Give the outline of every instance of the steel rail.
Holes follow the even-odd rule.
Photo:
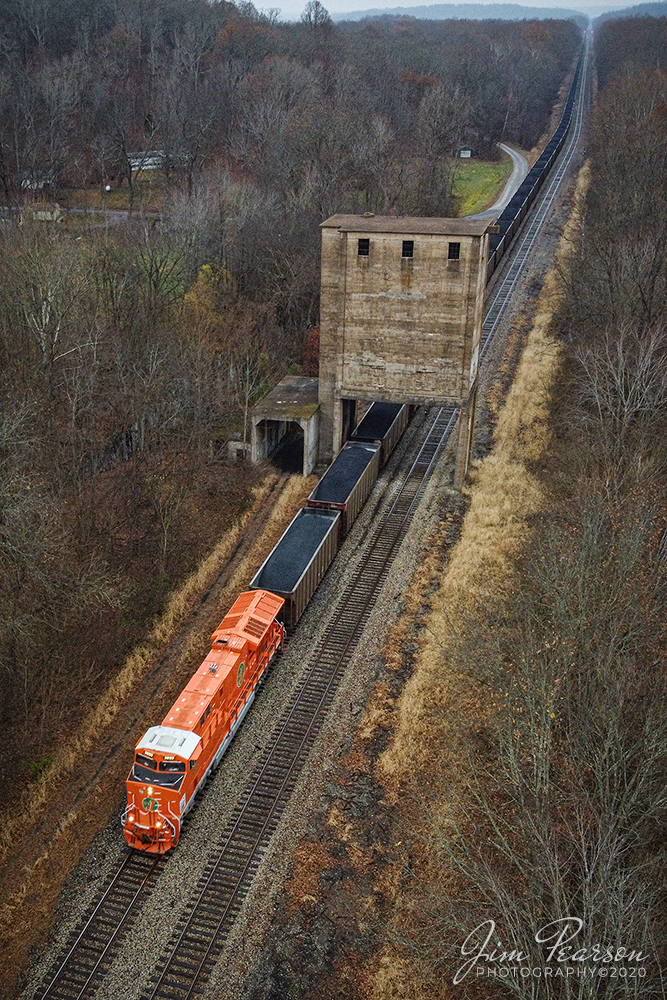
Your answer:
[[[321,728],[326,708],[331,704],[344,669],[351,658],[389,568],[425,486],[458,419],[458,408],[439,409],[429,432],[404,479],[397,497],[374,531],[366,558],[339,601],[340,613],[315,650],[310,671],[297,690],[296,698],[277,727],[277,736],[263,754],[246,793],[233,814],[228,835],[200,883],[195,901],[173,947],[161,963],[163,970],[148,996],[153,1000],[189,998],[224,942],[228,925],[239,910],[269,840],[277,826],[308,752]],[[91,959],[89,953],[96,949],[88,942],[96,920],[103,925],[105,905],[119,906],[114,900],[124,873],[136,858],[140,865],[146,856],[133,851],[119,869],[45,990],[36,992],[39,1000],[80,1000],[93,984],[103,962],[107,959],[162,858],[151,856],[151,869],[126,900],[124,912],[108,921],[104,939]],[[518,244],[508,250],[509,267],[485,313],[481,355],[483,359],[550,209],[581,135],[587,74],[588,48],[587,44],[574,121],[567,142],[532,213],[528,217]],[[197,959],[183,957],[180,971],[186,970],[190,981],[185,986],[174,980],[167,986],[167,974],[188,937],[188,928],[195,940],[201,938],[206,942]],[[232,872],[227,869],[226,901],[216,909],[210,896],[221,891],[215,881],[226,878],[220,862],[233,859]],[[278,763],[272,755],[281,740],[291,748],[291,762]],[[75,981],[77,961],[82,965],[86,954],[93,963],[86,966],[83,981],[66,983],[68,972]],[[202,909],[215,910],[215,925],[200,919]],[[264,812],[257,816],[250,814],[261,805]]]
[[[132,915],[139,898],[155,875],[164,857],[129,852],[91,913],[87,918],[47,986],[36,993],[36,1000],[80,1000],[92,984],[105,960],[109,958],[120,933]]]
[[[588,35],[583,55],[582,71],[579,80],[575,115],[565,144],[549,176],[544,189],[538,197],[535,208],[529,214],[515,246],[509,252],[509,265],[485,311],[482,333],[481,359],[485,356],[522,274],[529,256],[543,227],[580,140],[584,119],[590,49]]]
[[[324,720],[326,710],[332,702],[344,670],[355,651],[397,549],[409,526],[418,500],[455,425],[457,412],[450,408],[439,409],[428,434],[404,478],[400,491],[372,536],[368,553],[337,603],[342,610],[330,624],[311,658],[310,668],[289,708],[277,725],[270,744],[256,768],[215,860],[200,884],[184,920],[161,961],[162,970],[144,996],[153,1000],[187,1000],[197,991],[203,977],[221,949],[233,919],[242,904],[260,860],[286,806],[298,776]],[[257,801],[263,802],[263,812],[257,817]]]

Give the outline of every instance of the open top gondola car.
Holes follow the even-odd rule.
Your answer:
[[[309,497],[307,502],[308,506],[324,509],[341,510],[341,534],[345,534],[351,527],[363,506],[378,477],[381,446],[379,442],[350,441],[345,444]]]
[[[381,445],[380,465],[384,467],[405,429],[409,420],[409,409],[407,405],[374,401],[350,436],[350,441],[362,441],[369,442],[378,441]]]
[[[165,717],[161,725],[151,727],[138,742],[132,767],[127,780],[127,807],[123,816],[124,836],[130,847],[162,854],[179,842],[182,820],[192,807],[198,790],[209,773],[219,763],[233,736],[254,699],[256,691],[272,658],[283,643],[284,628],[277,619],[284,602],[282,598],[262,590],[241,594],[212,636],[212,649]]]

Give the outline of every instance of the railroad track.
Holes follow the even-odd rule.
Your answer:
[[[508,266],[501,279],[494,287],[494,293],[486,307],[482,329],[481,360],[485,356],[526,265],[531,252],[544,225],[581,137],[586,104],[589,52],[589,43],[587,39],[575,111],[566,142],[532,211],[528,216],[508,256]]]
[[[355,651],[396,552],[406,532],[424,488],[458,420],[458,409],[451,407],[437,410],[425,441],[414,460],[390,509],[382,516],[372,536],[366,558],[343,593],[339,603],[340,610],[315,649],[310,664],[293,701],[277,724],[273,737],[260,758],[222,838],[196,888],[185,917],[162,955],[157,972],[141,1000],[185,1000],[201,991],[239,911],[265,851],[283,813],[308,754],[317,737],[346,667]],[[79,1000],[92,996],[145,896],[150,890],[164,859],[134,852],[130,854],[79,931],[48,985],[35,993],[35,1000]],[[548,214],[580,138],[585,104],[587,52],[575,118],[567,143],[534,210],[509,256],[509,264],[485,312],[481,353],[484,357]]]
[[[101,897],[69,943],[66,955],[46,986],[36,992],[35,1000],[78,1000],[91,994],[99,984],[120,943],[120,937],[128,929],[136,915],[141,901],[151,890],[165,861],[164,856],[148,855],[137,852],[128,852],[126,858]]]
[[[401,487],[389,510],[381,517],[371,537],[367,556],[339,600],[340,611],[313,652],[308,671],[261,757],[228,824],[227,829],[198,884],[187,914],[158,965],[161,970],[145,997],[175,999],[194,995],[209,973],[245,897],[264,852],[278,824],[308,754],[320,730],[344,672],[356,648],[397,549],[405,535],[424,488],[457,421],[459,411],[452,407],[437,409],[425,439],[403,479]],[[93,996],[167,858],[131,852],[69,944],[49,982],[35,994],[35,1000],[81,1000]]]
[[[456,423],[458,412],[455,408],[441,408],[435,415],[425,441],[410,468],[398,496],[372,536],[368,555],[342,594],[339,611],[313,652],[309,669],[249,780],[246,792],[236,808],[217,853],[202,876],[187,914],[160,960],[160,970],[142,1000],[185,1000],[199,992],[219,955],[263,855],[288,802],[305,760],[319,733],[343,673],[355,651],[397,549],[405,535],[422,491]]]

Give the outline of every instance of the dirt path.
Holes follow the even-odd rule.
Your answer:
[[[4,903],[0,921],[0,949],[4,957],[0,978],[2,996],[16,996],[18,974],[28,963],[31,947],[45,938],[62,885],[98,832],[104,829],[121,803],[124,784],[135,742],[145,728],[163,714],[201,660],[213,628],[248,581],[312,488],[312,481],[269,472],[263,492],[229,556],[212,583],[195,597],[194,605],[176,636],[162,649],[132,690],[111,724],[97,733],[93,746],[63,786],[52,793],[36,825],[7,858],[0,874],[0,891]]]

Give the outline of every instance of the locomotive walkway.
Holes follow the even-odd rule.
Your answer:
[[[292,704],[278,721],[199,883],[184,911],[185,915],[161,957],[149,988],[144,990],[141,1000],[184,1000],[199,993],[224,947],[224,943],[322,725],[342,677],[362,635],[396,553],[412,521],[425,487],[456,424],[459,411],[449,408],[430,411],[430,426],[424,441],[407,470],[402,471],[400,491],[389,510],[379,519],[368,541],[364,561],[337,602],[338,609],[314,651]],[[116,876],[88,921],[80,930],[50,982],[35,995],[40,1000],[78,1000],[93,996],[143,898],[153,883],[154,866],[143,872],[129,889],[122,886],[128,861]],[[551,177],[508,258],[509,265],[495,287],[484,322],[484,350],[485,354],[546,218],[579,141],[583,117],[585,85],[581,87],[571,134]]]

